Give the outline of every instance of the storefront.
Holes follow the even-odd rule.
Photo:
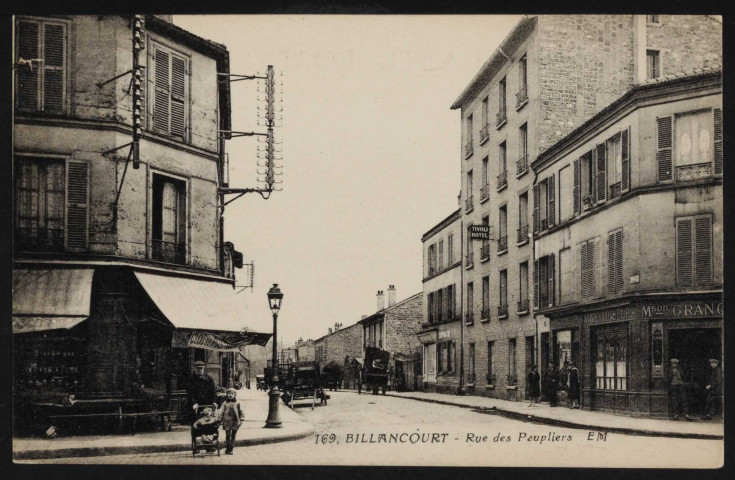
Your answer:
[[[696,413],[702,409],[708,373],[708,358],[722,359],[723,345],[723,306],[721,294],[699,295],[662,296],[655,299],[647,298],[613,305],[609,303],[586,308],[585,312],[568,309],[563,313],[559,311],[546,313],[551,319],[552,357],[559,367],[569,357],[577,363],[582,376],[582,407],[586,409],[637,416],[664,418],[670,414],[666,370],[671,358],[679,359],[686,378],[690,411]]]

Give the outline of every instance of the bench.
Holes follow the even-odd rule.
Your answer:
[[[171,431],[170,416],[178,412],[172,410],[152,411],[148,412],[122,413],[122,407],[119,407],[118,412],[108,413],[67,414],[61,415],[52,415],[48,417],[52,421],[62,419],[79,419],[92,418],[117,417],[119,420],[119,429],[122,430],[123,426],[123,418],[132,418],[132,433],[135,434],[137,421],[138,417],[149,417],[155,420],[159,415],[161,419],[161,431]]]

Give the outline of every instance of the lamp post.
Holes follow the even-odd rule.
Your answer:
[[[280,428],[282,425],[279,412],[280,392],[278,386],[279,381],[278,376],[277,341],[277,319],[281,304],[284,295],[278,287],[278,284],[274,283],[272,288],[267,293],[270,308],[273,315],[273,335],[272,358],[272,369],[273,373],[269,395],[269,410],[265,428]]]

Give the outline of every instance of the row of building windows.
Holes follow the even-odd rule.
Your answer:
[[[445,243],[444,239],[441,239],[429,246],[427,252],[427,262],[428,276],[431,276],[451,266],[455,263],[454,254],[454,233],[448,233],[446,241],[446,258],[445,255]]]
[[[41,112],[54,115],[64,115],[68,110],[68,83],[69,67],[68,62],[69,25],[66,21],[21,19],[17,23],[17,79],[16,106],[20,112]],[[190,94],[189,90],[190,60],[188,56],[156,42],[150,41],[148,51],[147,81],[143,82],[143,97],[147,106],[147,128],[152,131],[186,141],[188,136]],[[147,93],[145,85],[150,86]]]
[[[428,322],[431,324],[454,320],[457,314],[456,297],[456,285],[452,284],[438,290],[431,292],[427,295],[427,302]]]

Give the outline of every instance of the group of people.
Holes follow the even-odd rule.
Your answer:
[[[565,361],[561,370],[557,369],[553,363],[549,363],[547,368],[543,376],[543,381],[544,391],[548,398],[551,407],[558,407],[558,394],[560,390],[567,391],[568,408],[579,408],[580,390],[580,382],[579,371],[576,366],[575,362],[571,362]],[[530,402],[529,407],[533,407],[539,402],[541,395],[541,376],[536,365],[532,365],[527,376],[527,388]]]
[[[224,395],[218,394],[213,378],[205,372],[205,362],[198,361],[194,363],[196,373],[192,376],[188,392],[189,401],[195,415],[199,410],[199,406],[209,405],[202,408],[201,416],[192,424],[192,431],[209,432],[208,428],[219,422],[226,434],[225,454],[233,454],[237,432],[244,420],[242,409],[236,397],[237,392],[233,387],[225,390]]]
[[[688,389],[689,381],[684,370],[680,365],[679,359],[671,357],[669,366],[666,371],[666,377],[669,390],[669,395],[672,415],[675,420],[679,418],[683,415],[687,420],[691,420],[689,408],[690,402],[688,397],[689,387]],[[704,419],[710,420],[720,412],[721,408],[722,386],[722,373],[718,359],[709,359],[710,370],[709,368],[707,383],[704,388]]]

